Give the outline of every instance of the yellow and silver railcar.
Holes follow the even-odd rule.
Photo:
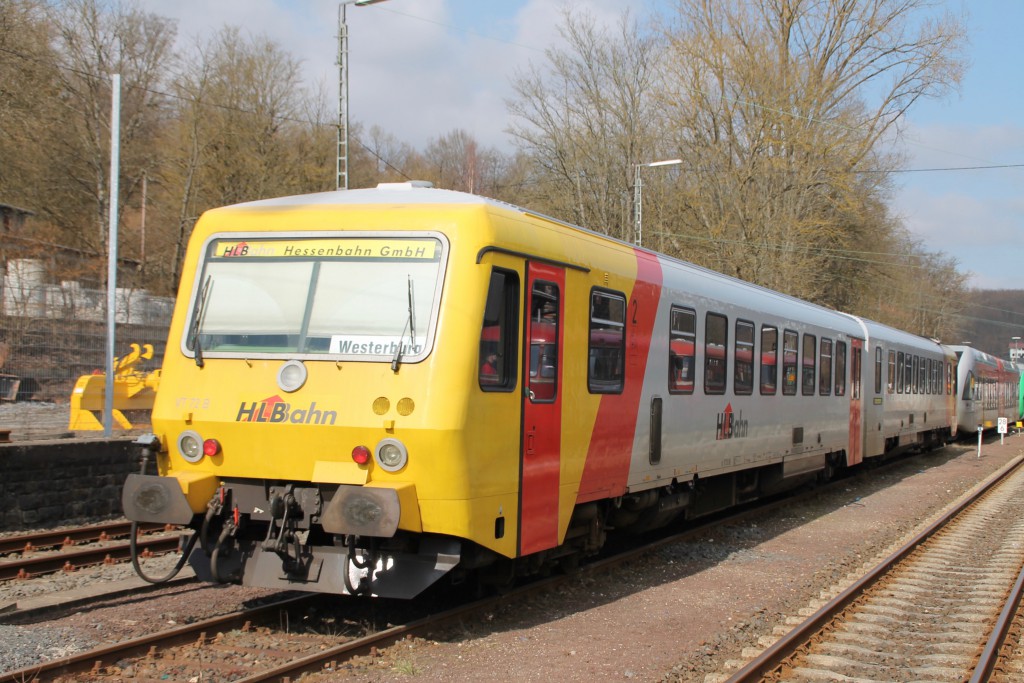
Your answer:
[[[909,444],[932,444],[948,434],[952,414],[915,423],[880,439],[865,437],[888,407],[886,394],[867,391],[877,367],[861,358],[876,341],[904,346],[934,369],[946,357],[938,345],[766,290],[493,200],[406,183],[249,203],[209,211],[197,222],[187,253],[147,446],[156,456],[156,471],[130,476],[122,493],[125,512],[131,520],[187,524],[201,542],[188,559],[203,579],[319,591],[399,597],[414,596],[443,576],[498,581],[597,552],[610,530],[629,533],[727,507]],[[928,393],[901,394],[899,410],[918,411],[925,400],[952,405],[933,381]]]

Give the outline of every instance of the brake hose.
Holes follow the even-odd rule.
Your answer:
[[[137,545],[138,522],[133,521],[131,527],[130,550],[131,560],[133,567],[140,578],[149,583],[154,584],[158,584],[166,582],[175,577],[185,565],[198,537],[197,533],[193,533],[182,552],[181,556],[176,564],[169,573],[162,577],[154,578],[146,575],[140,566]]]

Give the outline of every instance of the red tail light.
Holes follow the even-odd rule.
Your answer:
[[[371,452],[367,447],[359,445],[352,449],[352,458],[355,463],[362,465],[368,463],[371,457]]]
[[[215,439],[206,439],[203,443],[203,454],[208,457],[214,456],[221,452],[221,448],[219,442]]]

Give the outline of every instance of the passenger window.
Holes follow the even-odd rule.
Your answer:
[[[904,393],[905,377],[905,372],[904,353],[901,351],[897,353],[897,381],[896,392],[900,394]]]
[[[802,363],[802,395],[814,395],[815,389],[815,363],[816,341],[815,335],[805,334],[803,338]]]
[[[694,390],[696,333],[696,314],[694,310],[673,306],[670,310],[669,369],[669,392],[675,394],[692,394]]]
[[[494,269],[491,274],[480,340],[478,382],[483,391],[510,391],[515,388],[517,380],[517,360],[519,281],[516,272]]]
[[[910,378],[910,385],[908,388],[908,393],[912,388],[912,393],[916,394],[919,393],[919,376],[918,372],[919,368],[919,357],[913,354],[910,358],[911,373]]]
[[[798,333],[791,330],[784,330],[783,346],[783,395],[796,395],[797,387]]]
[[[882,376],[883,354],[881,346],[876,346],[875,357],[874,380],[874,391],[876,395],[880,394],[882,390]],[[838,378],[838,369],[837,371],[837,380]]]
[[[555,400],[557,389],[558,335],[560,295],[556,283],[535,280],[533,286],[530,305],[529,376],[530,399],[536,402],[550,402]]]
[[[833,349],[832,340],[823,337],[820,342],[819,365],[819,394],[825,396],[831,395],[832,371],[832,353]]]
[[[773,395],[777,393],[778,371],[778,332],[776,327],[762,326],[761,336],[760,369],[760,393],[764,395]]]
[[[893,394],[896,386],[896,356],[894,350],[889,350],[888,357],[887,394]]]
[[[753,385],[753,377],[754,325],[750,322],[737,320],[735,327],[734,372],[734,394],[739,395],[748,395],[752,393]]]
[[[591,393],[621,393],[624,385],[625,351],[625,330],[626,300],[623,294],[598,290],[593,290],[591,294],[589,344],[588,387]]]
[[[835,347],[835,392],[836,396],[844,396],[846,388],[846,370],[847,348],[846,342],[841,341],[837,341]],[[877,381],[880,382],[880,362],[876,369]],[[880,360],[880,354],[878,356]]]
[[[705,369],[704,386],[706,394],[725,394],[727,379],[727,365],[726,358],[728,321],[725,316],[709,312],[706,316],[705,345]]]
[[[861,396],[861,377],[862,349],[855,347],[851,351],[851,392],[853,400],[860,400]]]

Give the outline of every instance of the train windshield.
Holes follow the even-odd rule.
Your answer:
[[[242,240],[237,237],[214,239],[208,244],[183,345],[201,365],[203,356],[265,356],[298,355],[326,356],[397,363],[421,359],[429,352],[444,273],[445,244],[440,237],[411,236],[305,237]]]

